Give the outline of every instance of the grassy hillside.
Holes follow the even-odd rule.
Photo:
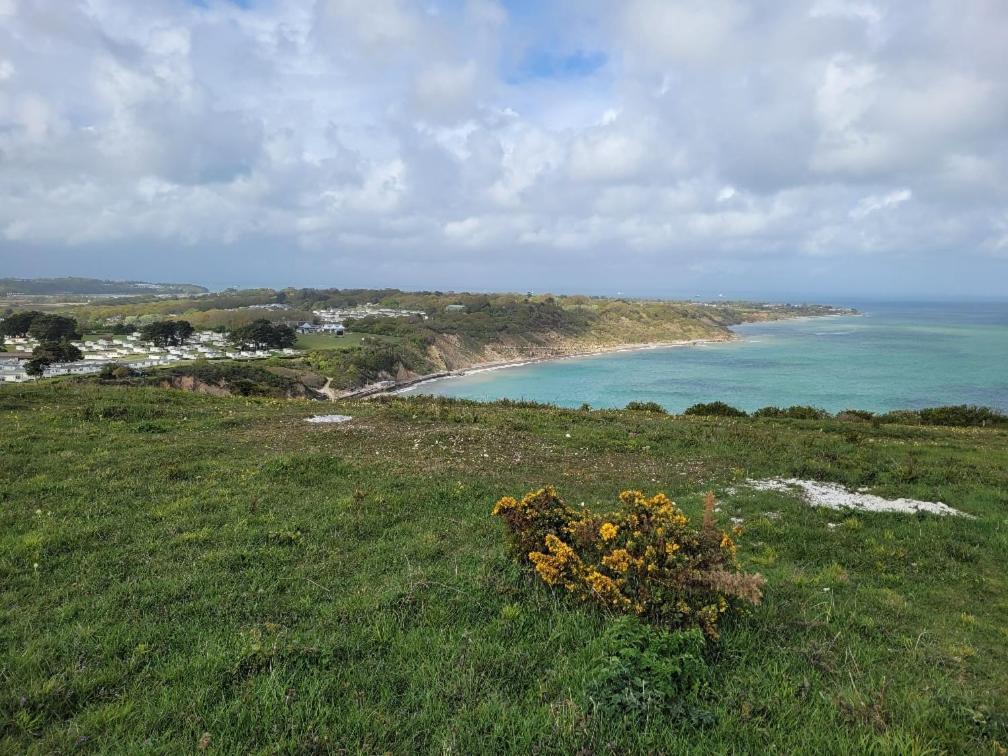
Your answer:
[[[186,296],[208,292],[206,288],[193,284],[161,283],[150,283],[134,281],[121,281],[76,277],[22,279],[18,278],[0,278],[0,298],[14,294],[23,294],[37,296],[58,296],[63,295],[104,297],[116,295],[161,295]]]
[[[575,411],[507,404],[484,405],[420,398],[329,405],[58,382],[0,390],[0,752],[258,752],[443,753],[762,752],[998,752],[1008,741],[1008,432],[844,421],[663,416],[642,411]],[[604,509],[624,487],[666,491],[693,517],[707,488],[719,493],[723,516],[745,520],[739,553],[745,568],[766,575],[766,600],[747,615],[732,618],[705,654],[711,678],[686,704],[704,716],[639,715],[595,706],[588,691],[615,619],[553,592],[508,558],[500,524],[488,515],[495,499],[551,483],[570,501]],[[848,513],[810,508],[778,492],[727,492],[746,476],[808,476],[895,496],[945,500],[975,519]],[[322,407],[354,416],[351,423],[323,427],[303,422]]]

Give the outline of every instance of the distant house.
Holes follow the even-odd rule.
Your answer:
[[[467,308],[465,304],[450,304],[445,307],[446,312],[465,312]]]
[[[298,326],[296,330],[301,334],[324,333],[338,336],[342,336],[346,333],[343,323],[329,322],[325,322],[319,325],[305,322]]]

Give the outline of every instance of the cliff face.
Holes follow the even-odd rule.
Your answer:
[[[216,396],[229,396],[231,393],[226,386],[217,384],[212,384],[191,376],[173,376],[173,377],[163,380],[158,384],[163,388],[171,388]]]
[[[315,375],[307,372],[302,376],[287,375],[279,376],[269,371],[242,367],[241,372],[233,371],[229,374],[212,375],[200,373],[196,371],[188,372],[182,367],[172,374],[158,377],[156,384],[163,388],[170,388],[215,396],[265,396],[277,398],[288,398],[323,399],[328,398],[320,387],[313,386]]]
[[[426,356],[437,372],[461,370],[480,365],[521,360],[547,359],[595,353],[625,346],[681,342],[699,339],[718,341],[732,338],[729,329],[711,324],[698,323],[693,327],[648,327],[630,322],[617,329],[573,337],[550,332],[531,334],[524,338],[507,337],[490,344],[472,344],[457,335],[438,335],[433,344],[427,348]]]

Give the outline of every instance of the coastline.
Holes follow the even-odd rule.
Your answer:
[[[657,342],[627,343],[574,351],[567,354],[558,354],[540,357],[530,357],[479,363],[463,368],[426,374],[402,382],[388,381],[372,384],[332,397],[332,400],[365,399],[381,395],[394,395],[408,393],[427,383],[474,374],[542,363],[627,352],[716,344],[744,340],[744,336],[731,329],[738,326],[787,322],[798,320],[819,320],[865,314],[856,310],[851,312],[837,312],[749,321],[728,327],[722,335],[715,337]]]
[[[543,363],[628,352],[696,346],[741,340],[741,336],[729,331],[721,338],[706,338],[661,342],[629,343],[576,351],[566,354],[478,363],[468,367],[422,375],[410,380],[396,383],[390,382],[369,385],[343,394],[334,398],[337,400],[369,398],[380,395],[396,395],[410,392],[424,384],[467,375]]]

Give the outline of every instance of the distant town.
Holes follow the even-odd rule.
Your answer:
[[[226,359],[249,360],[263,359],[279,355],[296,355],[300,350],[292,347],[280,349],[238,349],[230,342],[227,335],[216,331],[205,330],[194,333],[183,345],[160,347],[136,334],[110,335],[71,341],[72,345],[81,351],[83,359],[71,362],[55,362],[46,367],[42,377],[96,374],[109,365],[124,364],[134,369],[160,367],[186,361]],[[366,304],[349,308],[326,308],[312,311],[313,321],[300,322],[294,329],[300,334],[320,334],[343,336],[346,332],[344,321],[371,318],[428,318],[422,310],[383,307],[377,304]],[[27,362],[41,342],[30,335],[6,338],[8,352],[0,352],[0,382],[22,382],[32,379],[26,369]],[[285,304],[253,305],[235,309],[280,311],[291,309]],[[465,309],[464,305],[447,305],[446,310]],[[114,326],[120,319],[114,318],[107,323]]]
[[[133,368],[159,367],[178,362],[202,359],[260,359],[280,354],[296,354],[298,350],[291,348],[276,350],[239,350],[229,343],[227,335],[212,331],[195,332],[184,345],[159,347],[135,334],[94,338],[70,342],[83,354],[82,360],[71,362],[57,362],[46,368],[43,377],[97,373],[109,364],[125,364]],[[25,365],[32,352],[40,343],[37,339],[28,336],[7,338],[7,344],[14,352],[0,353],[0,382],[19,382],[30,380]]]

